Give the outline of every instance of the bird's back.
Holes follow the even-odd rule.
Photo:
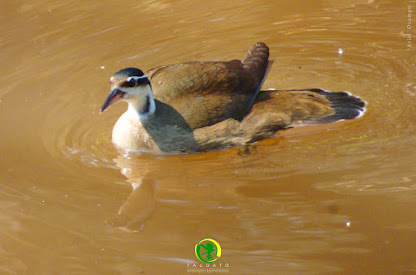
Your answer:
[[[195,129],[214,124],[230,118],[240,120],[246,115],[250,103],[256,95],[256,93],[260,86],[265,75],[268,64],[269,50],[267,46],[263,43],[257,43],[251,48],[243,61],[237,60],[233,60],[225,62],[190,62],[159,67],[148,71],[147,74],[151,82],[154,98],[162,105],[166,104],[173,108],[177,113],[181,115],[191,129]]]

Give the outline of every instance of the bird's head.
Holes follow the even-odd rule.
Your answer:
[[[136,107],[136,105],[139,110],[147,99],[147,97],[151,91],[151,87],[150,82],[148,78],[140,69],[134,68],[126,68],[119,71],[113,75],[110,79],[111,91],[101,108],[101,112],[102,112],[111,105],[115,103],[120,100],[126,101],[131,105]]]

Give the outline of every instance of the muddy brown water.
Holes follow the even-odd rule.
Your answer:
[[[229,274],[333,273],[354,274],[411,272],[416,270],[416,55],[415,23],[416,1],[353,0],[273,1],[122,1],[4,1],[0,5],[0,150],[0,271],[11,274],[189,274],[188,265],[200,264],[194,253],[194,245],[203,238],[213,238],[222,246],[222,254],[217,263],[228,264]],[[282,132],[275,138],[259,142],[252,146],[202,154],[171,156],[123,153],[115,150],[110,140],[112,126],[127,106],[119,102],[100,116],[99,109],[109,90],[108,79],[115,71],[128,66],[136,66],[145,70],[159,65],[195,60],[223,60],[241,58],[255,41],[265,41],[270,47],[274,65],[263,88],[322,88],[334,91],[349,91],[366,100],[368,108],[364,118],[327,125],[303,127]]]

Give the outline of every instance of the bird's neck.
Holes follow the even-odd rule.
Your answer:
[[[152,90],[150,85],[146,85],[148,86],[141,88],[143,89],[135,98],[128,101],[128,108],[127,112],[133,115],[137,115],[142,119],[146,119],[148,118],[155,113],[156,109],[156,106],[155,101],[153,97]]]

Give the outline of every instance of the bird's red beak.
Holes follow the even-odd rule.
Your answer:
[[[103,104],[100,110],[100,112],[102,112],[111,105],[120,100],[124,96],[125,92],[122,91],[117,89],[118,88],[114,88],[110,93],[109,95]]]

